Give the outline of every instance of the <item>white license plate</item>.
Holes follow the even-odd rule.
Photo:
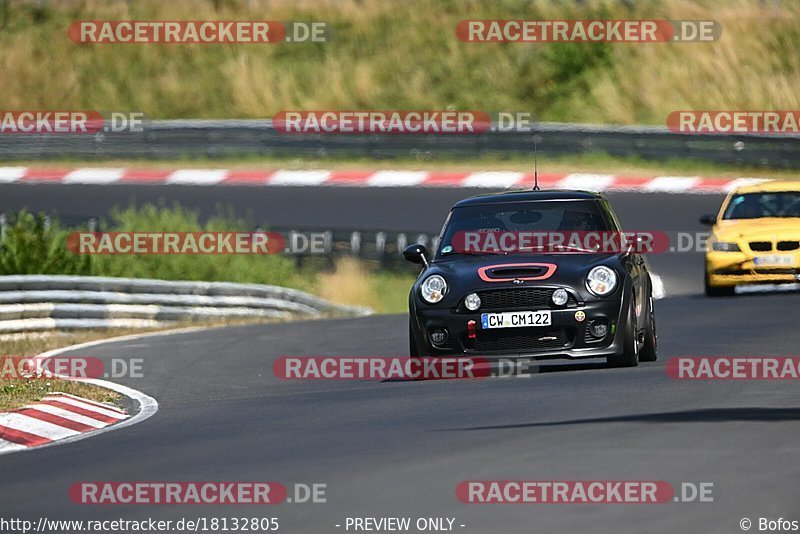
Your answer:
[[[754,261],[755,265],[761,266],[765,265],[786,266],[795,266],[795,259],[793,255],[767,255],[765,256],[761,256],[755,257]]]
[[[485,313],[481,314],[481,319],[482,329],[504,328],[542,326],[551,326],[551,313],[548,309],[544,311],[525,311],[517,312]]]

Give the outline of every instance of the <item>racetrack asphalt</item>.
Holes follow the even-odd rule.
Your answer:
[[[770,294],[711,300],[700,295],[702,262],[700,254],[669,254],[652,258],[656,270],[664,279],[668,297],[656,303],[660,345],[660,360],[631,369],[606,369],[596,365],[568,366],[556,364],[525,378],[419,382],[283,381],[272,376],[272,363],[278,356],[404,356],[407,349],[407,319],[402,315],[236,327],[112,343],[85,349],[80,354],[102,358],[144,358],[144,378],[119,381],[159,399],[159,413],[140,424],[76,443],[0,457],[0,517],[81,519],[279,516],[282,531],[307,533],[340,532],[347,516],[455,517],[456,531],[483,533],[591,532],[596,533],[740,532],[739,519],[760,517],[800,519],[799,463],[800,407],[796,381],[677,381],[666,375],[665,362],[674,356],[795,356],[798,349],[797,320],[799,294]],[[267,480],[327,484],[327,504],[283,504],[275,507],[125,506],[78,506],[69,501],[66,490],[76,481]],[[457,501],[454,488],[462,480],[667,480],[677,488],[681,482],[713,482],[714,502],[646,505],[469,505]],[[407,210],[415,194],[420,229],[437,228],[451,202],[472,192],[411,190],[346,192],[336,188],[310,190],[273,188],[261,199],[246,199],[266,216],[289,214],[288,196],[296,195],[298,206],[328,206],[305,214],[326,225],[337,219],[345,227],[374,211],[381,226],[410,220]],[[719,206],[720,196],[621,194],[609,195],[627,229],[701,230],[696,217]],[[188,195],[227,197],[208,188]],[[382,209],[361,206],[382,198]],[[109,199],[96,192],[97,210]]]

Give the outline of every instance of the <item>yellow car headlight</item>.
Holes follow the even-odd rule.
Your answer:
[[[729,242],[715,242],[711,245],[713,250],[719,252],[739,252],[740,248],[737,243]]]

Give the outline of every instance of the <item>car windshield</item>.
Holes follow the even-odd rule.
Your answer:
[[[723,216],[724,220],[765,218],[769,217],[782,218],[800,218],[800,192],[771,192],[769,193],[754,193],[740,194],[733,197],[727,207]]]
[[[556,201],[543,201],[464,206],[455,208],[452,212],[441,238],[437,255],[465,254],[463,247],[459,247],[457,243],[460,234],[472,232],[482,233],[503,232],[594,232],[611,230],[597,203],[592,200],[558,200]]]

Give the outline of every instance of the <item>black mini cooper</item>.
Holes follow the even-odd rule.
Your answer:
[[[603,237],[623,234],[618,221],[605,195],[580,191],[551,190],[500,193],[469,198],[454,204],[440,235],[438,247],[431,258],[424,245],[410,245],[404,252],[405,259],[424,266],[409,295],[411,357],[478,356],[499,360],[508,358],[569,359],[605,358],[614,366],[636,366],[639,361],[656,361],[657,341],[651,278],[642,252],[633,242],[611,249],[603,244]]]

